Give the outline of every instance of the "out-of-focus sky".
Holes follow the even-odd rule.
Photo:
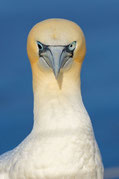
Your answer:
[[[98,1],[94,0],[81,0],[52,0],[48,1],[38,0],[22,0],[18,1],[12,0],[11,1],[5,0],[1,0],[0,5],[0,154],[14,148],[17,145],[30,133],[33,123],[33,114],[32,110],[33,106],[32,81],[32,76],[30,66],[27,55],[26,50],[27,35],[33,25],[42,20],[49,18],[63,18],[71,20],[80,25],[84,32],[86,38],[87,48],[87,53],[83,64],[81,76],[82,84],[82,94],[85,106],[91,118],[93,125],[96,138],[100,148],[105,167],[119,166],[119,0],[102,0]]]

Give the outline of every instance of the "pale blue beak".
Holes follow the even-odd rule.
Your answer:
[[[44,59],[50,68],[52,68],[53,71],[56,78],[57,79],[60,72],[60,69],[64,67],[72,56],[72,53],[66,51],[64,47],[65,46],[49,46],[46,51],[41,54]]]

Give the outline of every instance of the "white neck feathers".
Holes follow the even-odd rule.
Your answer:
[[[35,71],[33,73],[34,99],[34,126],[33,130],[38,132],[49,131],[58,130],[75,129],[80,126],[81,120],[87,116],[87,114],[83,104],[81,95],[80,86],[80,72],[79,67],[74,69],[74,71],[69,71],[63,75],[63,73],[61,73],[58,80],[55,79],[54,74],[50,72],[48,75],[42,75],[45,73],[39,73]]]

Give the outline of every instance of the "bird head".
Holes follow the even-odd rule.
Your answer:
[[[80,64],[81,65],[85,56],[86,49],[85,40],[83,33],[81,29],[78,25],[71,21],[62,19],[48,19],[37,24],[32,28],[28,36],[27,45],[27,51],[28,55],[31,65],[32,69],[35,65],[40,71],[44,71],[47,73],[54,73],[55,78],[58,79],[58,77],[61,72],[64,73],[68,70],[70,70],[73,64],[75,63],[76,65]]]

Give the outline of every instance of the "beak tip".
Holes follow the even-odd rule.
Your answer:
[[[54,70],[54,75],[57,81],[59,74],[60,70],[58,70],[54,69],[53,72]]]
[[[54,73],[54,75],[57,81],[59,74],[60,73]]]

